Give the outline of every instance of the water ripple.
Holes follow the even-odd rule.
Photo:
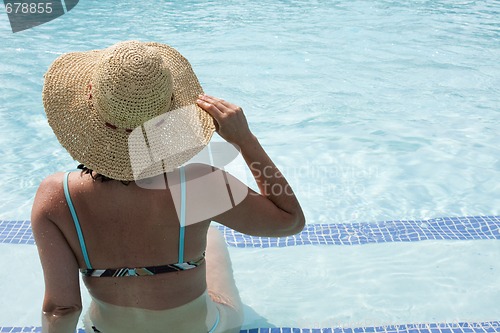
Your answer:
[[[219,0],[171,2],[159,0],[144,2],[110,0],[82,2],[66,15],[34,29],[12,34],[5,15],[0,17],[2,44],[0,51],[0,150],[2,158],[0,166],[3,199],[0,205],[0,219],[20,219],[29,218],[29,207],[37,185],[47,173],[74,167],[75,163],[60,146],[45,120],[41,101],[42,75],[56,57],[65,52],[102,48],[124,39],[151,40],[168,43],[176,47],[190,60],[206,91],[242,105],[254,131],[294,185],[310,222],[368,221],[455,215],[500,214],[500,169],[498,141],[498,111],[500,107],[500,22],[500,3],[493,1],[401,1],[391,0],[246,2],[241,0],[223,2]]]

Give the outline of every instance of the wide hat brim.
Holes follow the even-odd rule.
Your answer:
[[[130,154],[136,154],[129,142],[130,132],[114,129],[107,125],[89,101],[89,83],[106,49],[67,53],[57,58],[46,72],[42,96],[44,106],[48,121],[59,141],[74,159],[100,174],[113,179],[131,181],[151,177],[170,171],[188,161],[206,146],[212,137],[215,127],[211,116],[195,104],[198,96],[204,92],[188,61],[178,51],[167,45],[153,42],[141,43],[155,49],[165,61],[173,77],[173,100],[170,109],[162,115],[161,123],[168,123],[168,129],[177,128],[176,133],[163,133],[156,136],[156,142],[152,148],[146,138],[146,149],[159,148],[160,152],[149,151],[139,170],[133,170]],[[173,140],[176,144],[170,156],[166,156]],[[195,132],[197,135],[181,135],[184,130]]]

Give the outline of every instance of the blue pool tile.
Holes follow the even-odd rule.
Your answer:
[[[437,333],[443,333],[447,332],[458,333],[500,333],[500,321],[492,321],[490,322],[458,323],[453,324],[447,323],[417,324],[408,324],[372,327],[346,328],[291,328],[287,327],[275,328],[256,328],[241,330],[241,333],[354,333],[372,332],[397,333],[426,333],[430,332]],[[15,327],[8,326],[4,327],[0,327],[0,333],[41,333],[41,327]],[[83,329],[78,329],[77,333],[85,333]]]
[[[475,327],[474,332],[477,333],[487,333],[487,331],[482,327]]]
[[[462,332],[467,333],[472,333],[476,332],[476,328],[466,327],[462,327]]]
[[[454,333],[464,333],[464,332],[463,328],[459,327],[455,328],[453,330]]]
[[[500,239],[500,216],[472,217],[439,218],[426,220],[400,220],[363,223],[308,224],[301,233],[292,236],[275,238],[265,237],[255,237],[242,234],[223,226],[218,226],[225,238],[228,245],[242,248],[253,247],[258,248],[281,247],[304,245],[357,245],[373,243],[402,242],[410,242],[426,240],[461,240],[484,239]],[[19,244],[34,244],[34,241],[29,221],[0,221],[0,243]]]
[[[490,325],[486,326],[486,325],[482,327],[486,330],[485,331],[489,333],[500,332],[500,324],[498,321],[496,327],[496,329],[494,325],[488,326]]]

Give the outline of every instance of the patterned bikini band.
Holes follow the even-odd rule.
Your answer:
[[[147,276],[178,271],[189,270],[197,267],[201,265],[205,260],[205,253],[195,260],[182,263],[171,264],[158,266],[154,266],[138,268],[130,268],[108,269],[93,269],[81,268],[80,271],[83,276],[94,277],[113,277],[136,276]]]

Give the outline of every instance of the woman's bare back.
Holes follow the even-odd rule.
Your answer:
[[[177,263],[179,248],[179,222],[170,189],[156,190],[141,188],[133,182],[127,185],[115,181],[105,182],[95,181],[87,174],[72,172],[69,177],[68,187],[81,227],[92,266],[97,269],[156,266]],[[169,309],[186,303],[201,295],[206,288],[205,275],[205,264],[194,269],[138,278],[104,277],[106,278],[84,277],[84,281],[93,297],[108,303],[120,306],[131,306],[153,310]],[[54,189],[52,196],[59,198],[57,207],[53,209],[59,218],[54,219],[67,240],[77,259],[80,267],[86,267],[76,231],[63,192],[62,186],[63,173],[51,176]],[[184,256],[187,261],[202,255],[206,246],[206,236],[210,220],[186,226]]]

